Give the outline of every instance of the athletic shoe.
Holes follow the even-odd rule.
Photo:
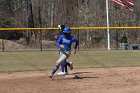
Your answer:
[[[56,74],[58,75],[68,75],[68,72],[60,72],[58,73]]]
[[[73,62],[70,62],[70,68],[72,71],[73,67]]]

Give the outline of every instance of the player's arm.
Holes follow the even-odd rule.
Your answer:
[[[79,42],[77,41],[75,44],[74,50],[74,54],[76,54],[77,47],[79,46]]]
[[[64,37],[61,36],[57,39],[56,46],[59,46],[60,48],[64,48],[64,45],[62,45],[62,38]]]
[[[79,42],[77,38],[74,37],[73,40],[75,43],[74,50],[74,54],[76,54],[77,47],[79,46]]]

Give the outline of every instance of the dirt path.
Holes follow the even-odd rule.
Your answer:
[[[65,76],[55,76],[52,80],[47,77],[50,71],[45,71],[39,72],[35,71],[31,72],[26,72],[6,73],[0,73],[0,93],[140,93],[140,67],[118,67],[116,68],[87,68],[75,69],[71,71],[70,72],[71,75],[77,75],[81,78],[79,79],[65,78]]]

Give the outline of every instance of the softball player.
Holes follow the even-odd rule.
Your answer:
[[[76,37],[72,36],[71,36],[70,32],[70,28],[69,27],[65,27],[63,31],[63,34],[58,38],[57,43],[56,45],[60,47],[60,56],[56,63],[56,64],[53,70],[52,71],[51,75],[48,76],[51,78],[52,78],[55,73],[58,69],[60,65],[66,63],[65,60],[69,58],[71,53],[71,46],[73,42],[77,42],[75,43],[74,52],[75,55],[76,51],[78,45],[78,41]]]
[[[69,66],[72,71],[73,67],[73,63],[71,61],[70,63],[65,60],[66,62],[63,64],[61,64],[61,72],[57,73],[57,75],[67,75],[68,73],[67,66]],[[63,35],[63,30],[65,27],[65,25],[58,25],[59,31],[60,29],[59,34],[61,35],[62,33]],[[60,35],[57,35],[55,37],[56,41],[57,40],[59,36]],[[60,53],[61,54],[59,51],[59,57],[61,57]]]

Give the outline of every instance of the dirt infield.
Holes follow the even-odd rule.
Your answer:
[[[50,73],[49,69],[48,71],[43,71],[39,72],[35,71],[31,72],[26,72],[6,73],[0,73],[0,93],[140,93],[140,67],[118,67],[116,68],[85,68],[75,69],[71,71],[70,70],[70,75],[76,75],[81,78],[76,79],[70,78],[63,76],[54,76],[54,78],[52,80],[46,76]]]

